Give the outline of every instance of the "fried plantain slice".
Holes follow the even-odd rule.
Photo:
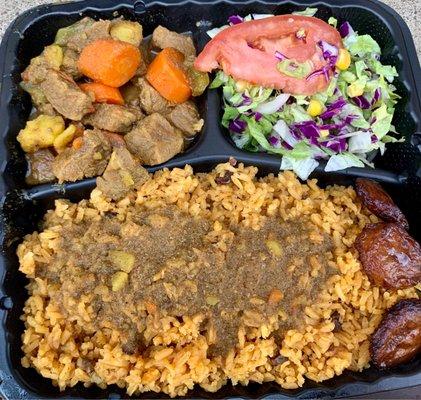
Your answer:
[[[380,222],[380,223],[366,225],[356,240],[355,246],[359,253],[359,258],[365,272],[373,284],[389,289],[401,289],[413,286],[421,282],[421,246],[399,225],[395,223]]]
[[[421,299],[407,299],[400,301],[390,308],[386,313],[377,329],[371,337],[371,346],[370,350],[373,363],[380,368],[389,368],[405,362],[409,361],[421,351]]]
[[[356,191],[364,206],[381,219],[388,222],[395,222],[402,225],[406,229],[408,229],[409,225],[405,216],[402,212],[396,205],[392,199],[381,186],[380,184],[372,180],[360,178],[356,178]]]

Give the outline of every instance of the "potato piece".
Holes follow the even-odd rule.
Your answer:
[[[73,139],[75,135],[77,129],[75,125],[69,125],[64,131],[55,138],[53,145],[56,151],[59,152],[63,150]]]
[[[279,242],[275,240],[266,240],[266,246],[271,253],[276,257],[280,257],[282,256],[283,252],[282,248]]]
[[[114,22],[111,28],[110,33],[112,38],[116,40],[121,40],[119,41],[127,42],[137,47],[139,47],[143,37],[142,32],[142,27],[139,23],[128,21],[121,20]]]
[[[32,153],[41,148],[46,148],[52,146],[56,137],[60,135],[64,130],[65,126],[63,118],[59,116],[40,115],[35,119],[27,122],[25,128],[20,131],[17,137],[18,142],[21,144],[22,149],[26,152]]]
[[[93,25],[95,21],[88,17],[86,17],[69,26],[59,29],[56,34],[54,43],[61,46],[67,46],[68,42],[71,38],[79,33],[86,31],[89,27]]]
[[[191,67],[187,69],[187,74],[191,88],[192,88],[192,96],[195,97],[199,96],[204,93],[209,84],[209,78],[208,74],[197,70],[193,67]]]
[[[110,260],[116,267],[122,271],[129,273],[131,272],[134,266],[135,260],[135,256],[132,254],[128,252],[119,250],[113,250],[109,251],[108,256]]]
[[[218,297],[211,295],[210,295],[206,297],[206,300],[205,298],[207,304],[213,306],[217,305],[219,302],[220,301]]]
[[[194,62],[196,58],[194,55],[189,57],[184,60],[184,65],[186,69],[186,72],[192,92],[193,97],[199,96],[204,93],[209,84],[209,75],[205,72],[198,71],[194,67]]]
[[[67,40],[70,35],[74,33],[73,32],[74,30],[72,25],[67,27],[61,28],[57,31],[55,38],[55,43],[58,45],[66,45]]]
[[[53,44],[44,48],[43,54],[48,64],[54,69],[59,70],[63,62],[63,51],[61,47],[57,45]]]
[[[128,276],[127,272],[119,271],[112,275],[111,281],[112,291],[116,292],[117,291],[121,290],[126,284],[128,280]]]

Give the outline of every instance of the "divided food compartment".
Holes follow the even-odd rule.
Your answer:
[[[54,199],[62,197],[75,201],[88,197],[95,184],[95,178],[64,185],[51,184],[28,188],[24,181],[26,166],[24,155],[15,137],[24,124],[31,110],[30,98],[18,86],[20,74],[31,58],[39,54],[44,46],[52,42],[57,29],[70,24],[84,16],[99,18],[112,18],[120,14],[128,19],[137,20],[142,24],[146,36],[159,24],[180,32],[190,30],[199,51],[208,39],[205,30],[225,24],[228,16],[233,14],[266,13],[282,14],[310,6],[319,7],[317,16],[325,20],[332,15],[341,21],[348,20],[357,31],[372,35],[379,43],[383,52],[382,61],[397,66],[399,77],[395,85],[402,98],[397,106],[394,121],[397,130],[407,138],[406,143],[389,145],[385,156],[375,158],[376,170],[354,168],[327,174],[320,168],[313,174],[322,186],[333,183],[351,185],[357,176],[369,177],[380,180],[409,219],[412,235],[421,241],[421,199],[420,154],[416,146],[420,137],[416,132],[421,132],[420,78],[421,74],[415,49],[408,28],[394,11],[374,0],[334,0],[331,5],[306,1],[277,4],[268,2],[176,1],[153,2],[101,0],[88,0],[80,2],[40,6],[21,15],[6,32],[0,51],[0,60],[3,64],[0,118],[3,144],[0,148],[2,171],[0,190],[2,196],[1,225],[3,252],[0,258],[0,268],[3,285],[0,291],[0,309],[2,321],[0,340],[0,396],[6,399],[51,398],[126,398],[125,391],[113,386],[105,390],[96,387],[84,388],[81,384],[62,393],[33,369],[25,369],[20,365],[22,323],[19,319],[27,294],[24,288],[28,280],[18,271],[18,262],[15,251],[24,234],[35,231],[45,211],[54,206]],[[380,391],[416,385],[421,381],[421,361],[419,357],[413,362],[386,372],[371,368],[360,373],[348,371],[340,376],[320,384],[309,381],[300,389],[287,391],[274,384],[252,384],[246,387],[228,385],[214,395],[197,388],[186,397],[195,398],[263,397],[276,398],[287,396],[302,398],[336,397]],[[199,172],[208,171],[219,162],[226,162],[230,155],[245,163],[258,166],[260,175],[279,171],[280,158],[262,153],[248,153],[235,148],[227,131],[219,126],[222,112],[220,93],[210,89],[199,100],[199,107],[205,122],[203,131],[186,152],[162,165],[148,169],[153,171],[163,167],[181,167],[189,163]],[[160,394],[146,393],[135,397],[142,398],[159,398],[167,396]]]

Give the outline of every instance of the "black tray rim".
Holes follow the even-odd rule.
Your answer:
[[[33,16],[37,18],[52,12],[64,13],[68,9],[75,11],[74,6],[80,12],[88,10],[98,11],[122,8],[122,7],[133,8],[138,7],[142,8],[156,5],[169,6],[185,5],[191,3],[199,5],[211,4],[223,2],[238,5],[256,2],[263,4],[280,4],[276,1],[252,0],[162,0],[152,1],[126,0],[115,2],[111,0],[84,0],[39,5],[31,8],[17,16],[5,31],[0,47],[0,75],[3,79],[5,73],[6,55],[9,50],[9,40],[13,33],[21,34],[16,27],[23,23],[34,21]],[[357,381],[340,385],[334,389],[323,388],[323,384],[318,383],[315,388],[300,389],[294,390],[295,394],[270,393],[261,397],[266,399],[299,398],[345,398],[352,395],[368,394],[383,391],[414,387],[421,382],[421,371],[407,374],[401,373],[392,374],[379,378],[372,382]],[[414,40],[408,26],[401,16],[394,9],[378,0],[366,0],[365,8],[377,7],[379,11],[387,12],[390,18],[395,19],[403,37],[406,54],[412,60],[408,67],[416,90],[411,94],[416,96],[419,105],[421,105],[421,69],[415,46]],[[24,398],[52,398],[50,397],[41,397],[33,392],[27,387],[20,387],[17,382],[12,382],[13,376],[8,364],[8,355],[3,346],[0,350],[0,394],[5,395],[4,399],[13,399],[7,396],[7,392],[17,394],[16,390]],[[4,172],[7,160],[6,148],[0,145],[0,219],[6,195],[9,191],[4,180]],[[303,0],[301,1],[287,1],[301,7],[317,4],[331,6],[328,1],[321,1]],[[6,312],[1,315],[1,340],[5,345],[7,333],[5,327]],[[340,0],[332,5],[338,7],[352,6],[352,0]],[[3,249],[0,254],[1,266],[0,271],[1,283],[5,275],[3,260],[4,255]],[[0,115],[4,113],[4,101],[7,97],[2,91],[0,99]],[[386,177],[386,181],[395,182],[405,180],[404,176],[395,176]],[[5,312],[5,297],[0,297],[0,310]],[[56,190],[62,191],[64,189],[56,185],[58,189],[52,189],[46,192],[52,193]],[[68,395],[64,395],[59,398],[76,398]],[[248,398],[241,396],[233,396],[225,398]],[[353,175],[353,170],[345,175]],[[1,230],[0,234],[1,240],[4,232]],[[1,286],[0,295],[4,294]],[[36,197],[33,193],[29,198]],[[3,89],[2,81],[0,88]]]

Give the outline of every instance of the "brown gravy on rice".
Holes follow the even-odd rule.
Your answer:
[[[346,369],[358,371],[369,366],[369,338],[379,323],[385,310],[400,299],[416,297],[415,287],[394,292],[373,286],[361,269],[353,244],[362,227],[378,219],[362,207],[353,190],[339,185],[320,189],[313,179],[302,185],[290,171],[257,179],[257,168],[225,163],[208,174],[194,174],[191,168],[158,171],[146,182],[119,202],[111,202],[96,188],[89,199],[75,204],[58,199],[55,209],[47,212],[41,231],[28,235],[18,249],[20,269],[29,279],[29,297],[24,307],[23,366],[34,367],[62,389],[79,383],[100,385],[117,384],[132,394],[148,391],[162,391],[174,396],[183,395],[196,384],[210,391],[216,391],[230,379],[234,384],[273,381],[290,390],[303,385],[305,378],[321,381],[340,374]],[[231,181],[218,184],[219,178],[229,176]]]
[[[163,313],[179,318],[201,313],[205,316],[201,332],[211,338],[210,355],[224,355],[237,344],[239,326],[259,328],[277,313],[289,317],[280,324],[277,336],[282,336],[282,332],[302,325],[304,307],[313,301],[326,280],[334,271],[326,261],[333,258],[331,239],[310,223],[296,220],[283,222],[278,218],[270,217],[258,231],[248,227],[232,227],[235,237],[226,252],[217,249],[205,238],[212,228],[208,220],[190,217],[172,206],[150,211],[134,210],[125,221],[120,221],[113,215],[104,215],[96,222],[69,223],[64,227],[59,247],[49,264],[36,270],[35,276],[54,282],[61,286],[54,299],[64,314],[70,315],[67,305],[70,300],[76,301],[83,295],[98,291],[91,304],[96,314],[93,323],[97,330],[108,325],[121,332],[123,351],[129,354],[141,353],[150,345],[143,336],[147,316]]]

